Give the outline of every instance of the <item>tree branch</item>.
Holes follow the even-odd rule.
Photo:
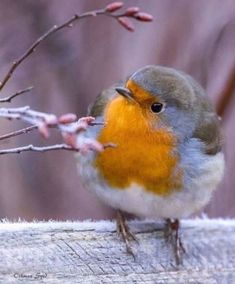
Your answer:
[[[13,108],[0,108],[0,117],[11,119],[18,119],[34,125],[29,127],[0,136],[0,140],[2,140],[29,132],[37,128],[40,134],[45,138],[49,138],[49,128],[57,128],[60,132],[65,143],[42,147],[38,147],[31,145],[10,149],[0,150],[0,154],[19,153],[29,151],[44,152],[54,150],[62,150],[79,151],[83,154],[86,154],[89,150],[98,151],[98,152],[102,151],[107,147],[115,147],[111,144],[103,145],[94,139],[85,138],[80,134],[90,126],[100,124],[95,122],[93,117],[85,117],[78,120],[76,114],[66,114],[59,117],[53,114],[49,114],[33,110],[28,106]],[[152,16],[146,13],[139,12],[139,7],[131,7],[127,9],[122,13],[117,14],[116,11],[122,8],[124,4],[120,2],[109,3],[104,9],[95,10],[78,15],[78,13],[60,25],[55,25],[46,32],[35,41],[18,59],[14,61],[0,84],[0,92],[10,79],[15,71],[36,49],[43,41],[53,34],[67,27],[72,27],[74,23],[83,18],[92,17],[102,15],[114,18],[125,28],[130,31],[134,31],[134,27],[129,18],[146,22],[152,21]],[[0,99],[0,103],[9,102],[14,98],[30,91],[33,87],[29,87],[5,98]]]
[[[35,110],[31,110],[29,106],[23,106],[25,107],[11,108],[0,108],[0,117],[2,117],[10,119],[20,119],[24,121],[28,122],[32,124],[38,124],[42,122],[44,122],[48,124],[53,123],[57,123],[57,117],[54,115],[36,111]]]
[[[79,150],[79,149],[71,147],[66,144],[56,144],[54,145],[41,147],[30,145],[25,146],[21,147],[14,148],[2,150],[0,150],[0,155],[9,154],[19,154],[23,152],[33,151],[34,152],[45,152],[57,150],[65,150],[78,152]]]
[[[64,143],[62,144],[58,144],[47,146],[35,146],[31,144],[29,145],[15,148],[7,149],[0,150],[0,155],[9,154],[19,154],[23,152],[30,152],[28,151],[37,152],[45,152],[59,150],[65,150],[69,151],[86,153],[89,150],[97,151],[98,150],[93,147],[89,147],[92,145],[86,145],[85,139],[84,141],[84,145],[81,146],[81,148],[76,148],[68,145]],[[111,143],[108,143],[103,145],[103,148],[113,148],[117,146]]]
[[[32,86],[30,87],[29,87],[25,89],[18,91],[14,94],[4,98],[0,99],[0,103],[11,102],[12,99],[23,94],[30,92],[33,88]]]
[[[78,119],[75,114],[65,114],[58,118],[56,115],[52,114],[45,113],[33,110],[28,106],[13,108],[0,108],[0,117],[11,119],[16,119],[24,121],[34,125],[35,128],[39,128],[43,125],[50,128],[58,128],[62,132],[71,134],[75,134],[81,131],[86,129],[88,125],[101,125],[104,123],[96,123],[94,117],[85,117]]]
[[[49,132],[49,128],[57,128],[60,132],[66,145],[75,150],[80,149],[81,153],[86,153],[90,150],[98,151],[99,152],[103,150],[104,146],[94,139],[85,138],[80,134],[84,131],[90,126],[104,124],[102,123],[96,123],[94,117],[85,117],[78,119],[75,114],[64,114],[58,118],[53,114],[49,114],[33,110],[26,106],[25,107],[15,108],[0,108],[0,117],[4,117],[10,119],[19,119],[27,122],[33,124],[32,128],[27,128],[4,135],[0,136],[0,140],[2,140],[31,131],[33,129],[37,128],[40,134],[45,138],[49,138],[50,134]],[[7,149],[2,152],[0,154],[4,154],[8,153]],[[13,149],[13,154],[18,151],[18,147],[17,150]],[[26,151],[25,148],[23,147],[23,151]],[[31,150],[31,146],[27,146]],[[9,153],[12,153],[11,149]]]
[[[0,141],[6,139],[17,136],[23,134],[25,134],[33,130],[38,128],[38,126],[36,125],[32,125],[34,126],[30,126],[16,131],[11,132],[7,134],[1,135],[0,137]]]
[[[119,2],[120,6],[114,5],[118,3],[117,1],[116,3],[112,3],[108,5],[103,9],[86,12],[80,15],[76,14],[71,18],[66,21],[60,25],[55,25],[46,32],[33,43],[18,59],[13,62],[7,73],[0,84],[0,91],[2,90],[11,77],[14,72],[21,63],[31,54],[32,54],[41,43],[50,36],[58,31],[67,27],[72,27],[74,22],[84,18],[97,16],[100,15],[104,15],[116,19],[123,26],[130,31],[134,30],[129,21],[123,21],[123,18],[133,18],[139,21],[146,21],[144,22],[152,21],[152,16],[146,13],[139,12],[139,10],[131,11],[127,9],[125,13],[117,14],[112,13],[121,8],[122,8],[123,4],[122,2]]]

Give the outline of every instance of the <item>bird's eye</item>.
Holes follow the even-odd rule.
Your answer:
[[[156,102],[152,104],[151,107],[152,112],[156,113],[160,113],[163,109],[163,104],[158,102]]]

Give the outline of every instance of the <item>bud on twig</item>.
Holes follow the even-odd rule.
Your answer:
[[[48,139],[50,135],[49,132],[47,125],[45,123],[41,123],[40,125],[39,123],[38,130],[40,134],[41,134],[43,138]]]
[[[118,10],[123,7],[124,3],[122,2],[114,2],[109,4],[108,4],[105,9],[105,11],[109,12],[110,13],[111,13]]]
[[[64,140],[65,143],[69,146],[75,149],[76,147],[77,149],[76,140],[76,136],[73,134],[66,133],[62,133]]]
[[[139,12],[133,16],[137,19],[137,20],[142,21],[148,22],[153,21],[153,16],[147,13],[142,12]]]
[[[68,114],[61,115],[58,120],[58,122],[62,124],[66,124],[74,122],[78,119],[77,118],[76,114],[70,113],[66,113]]]
[[[134,31],[134,26],[132,22],[126,17],[119,17],[118,20],[119,23],[125,28],[129,31]]]
[[[129,16],[133,16],[137,13],[138,13],[140,9],[138,8],[140,7],[130,7],[129,9],[128,7],[125,13],[125,15],[131,17]]]
[[[88,127],[96,125],[103,125],[105,122],[95,122],[95,118],[91,117],[85,117],[78,120],[76,115],[72,113],[68,113],[60,116],[59,118],[55,115],[41,112],[34,110],[27,106],[23,107],[13,108],[0,108],[0,116],[9,119],[18,119],[33,124],[33,126],[18,130],[4,135],[0,135],[0,140],[2,140],[29,132],[34,129],[38,129],[43,138],[49,138],[50,134],[49,130],[52,128],[59,130],[63,137],[65,143],[61,144],[52,145],[44,147],[36,147],[32,145],[29,145],[12,149],[0,150],[0,154],[16,153],[20,153],[24,151],[32,151],[41,152],[64,149],[65,150],[80,152],[85,155],[89,150],[100,152],[109,147],[113,147],[117,146],[109,142],[103,145],[96,140],[87,138],[82,134]],[[100,9],[75,15],[59,25],[55,25],[41,36],[16,60],[12,64],[0,84],[0,92],[12,76],[15,71],[37,48],[40,44],[53,34],[67,27],[72,27],[74,22],[84,18],[102,15],[113,18],[119,22],[123,27],[129,31],[134,31],[134,26],[130,18],[145,22],[149,22],[153,20],[153,17],[149,14],[140,11],[139,7],[131,7],[119,13],[112,13],[122,8],[124,4],[123,2],[114,2],[107,5],[104,9]],[[0,99],[0,103],[11,102],[12,99],[22,94],[29,92],[33,88],[30,87],[17,92],[7,97]]]

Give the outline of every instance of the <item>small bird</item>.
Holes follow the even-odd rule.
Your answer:
[[[166,220],[166,237],[171,236],[177,264],[179,262],[184,249],[178,233],[179,227],[179,219],[187,217],[203,208],[210,200],[212,194],[223,177],[224,167],[224,156],[222,150],[222,142],[219,119],[212,106],[206,97],[203,88],[190,76],[180,71],[168,67],[150,65],[139,69],[124,82],[113,86],[101,93],[89,109],[89,115],[95,117],[97,122],[103,122],[103,125],[90,126],[83,135],[88,138],[94,138],[102,144],[112,143],[114,147],[110,147],[99,153],[92,151],[85,155],[80,155],[78,165],[80,178],[86,187],[96,193],[99,198],[112,207],[118,209],[117,222],[117,228],[126,243],[127,251],[132,253],[129,241],[136,238],[127,226],[123,211],[145,218],[162,218]]]

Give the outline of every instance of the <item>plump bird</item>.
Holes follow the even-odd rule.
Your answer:
[[[171,229],[176,229],[175,242],[176,254],[179,259],[179,248],[183,249],[178,238],[178,219],[186,217],[202,209],[209,201],[213,192],[222,178],[224,169],[224,156],[221,150],[222,142],[218,117],[200,85],[190,76],[180,71],[170,68],[159,66],[147,66],[138,70],[123,83],[115,85],[101,93],[90,108],[89,115],[94,116],[97,121],[104,122],[104,125],[91,126],[84,134],[85,137],[97,139],[101,144],[112,143],[115,147],[110,147],[99,153],[91,152],[86,156],[79,155],[79,174],[84,186],[96,193],[105,203],[119,210],[118,219],[118,228],[126,242],[128,250],[131,251],[128,240],[134,237],[128,228],[121,211],[127,212],[140,217],[167,219]]]

